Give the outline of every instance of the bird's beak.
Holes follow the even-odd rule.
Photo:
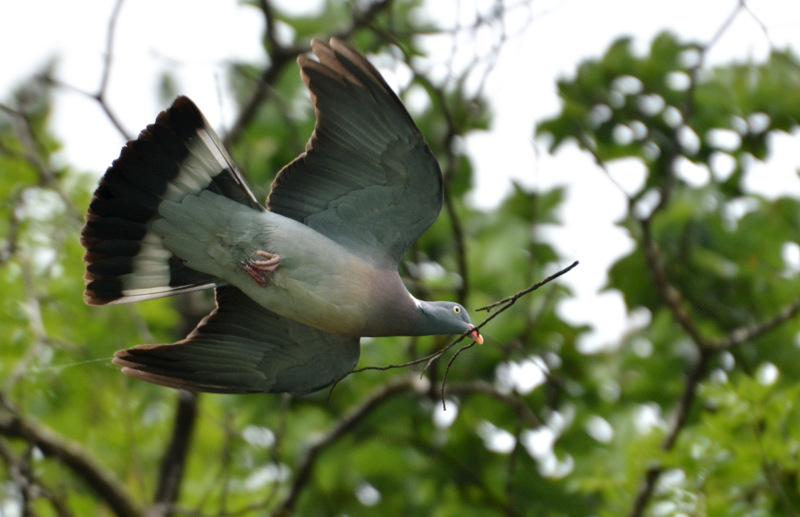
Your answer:
[[[473,327],[472,331],[468,334],[474,341],[480,345],[482,345],[484,341],[483,337],[479,334],[478,330]]]

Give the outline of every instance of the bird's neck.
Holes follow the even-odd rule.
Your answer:
[[[384,277],[379,281],[371,284],[375,290],[372,297],[373,302],[369,310],[370,314],[366,320],[362,336],[400,336],[425,335],[420,329],[426,328],[425,306],[426,302],[418,300],[409,293],[399,276],[399,274],[392,277]]]

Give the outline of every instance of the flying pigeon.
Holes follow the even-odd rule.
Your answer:
[[[398,265],[408,248],[437,219],[442,203],[442,179],[439,166],[425,140],[401,102],[374,67],[364,57],[338,39],[311,42],[318,61],[302,54],[297,61],[315,107],[317,123],[305,151],[276,175],[264,207],[257,200],[207,120],[192,101],[182,95],[134,140],[128,142],[104,175],[90,203],[80,240],[86,250],[85,301],[92,305],[133,302],[215,287],[216,308],[185,338],[173,344],[141,345],[116,352],[113,360],[125,374],[157,384],[185,390],[226,393],[278,392],[307,393],[331,384],[354,367],[360,355],[360,337],[465,334],[480,344],[483,340],[462,305],[450,302],[418,300],[409,293],[398,274]]]

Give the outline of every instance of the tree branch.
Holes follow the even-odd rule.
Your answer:
[[[105,100],[105,97],[108,85],[113,56],[113,48],[116,26],[124,0],[117,0],[108,23],[107,31],[106,48],[101,82],[97,92],[93,96],[98,102],[108,118],[122,136],[128,141],[133,137],[126,131],[121,122]]]
[[[761,336],[776,328],[800,313],[800,299],[799,299],[785,307],[774,316],[761,322],[736,329],[723,338],[719,340],[708,343],[708,347],[716,351],[722,351],[730,349]]]
[[[85,91],[71,85],[62,82],[48,75],[40,79],[45,83],[60,87],[90,98],[97,102],[111,123],[125,140],[130,140],[134,137],[123,126],[120,120],[111,109],[105,98],[110,77],[110,73],[113,57],[113,47],[116,25],[118,19],[121,12],[122,5],[124,0],[117,0],[115,4],[108,22],[107,28],[105,53],[101,78],[97,91],[93,93]]]
[[[643,232],[642,243],[644,247],[647,264],[657,291],[677,322],[691,338],[695,345],[700,349],[708,348],[708,342],[702,335],[686,309],[681,294],[669,281],[661,259],[661,254],[651,232],[651,218],[639,220]]]
[[[476,311],[486,311],[491,312],[492,309],[500,305],[507,304],[497,313],[483,322],[481,326],[485,324],[498,314],[502,312],[515,303],[520,298],[538,289],[570,271],[578,265],[580,261],[574,261],[572,264],[525,289],[518,292],[508,297],[485,306],[476,309]]]
[[[25,452],[24,457],[17,459],[11,450],[5,446],[5,442],[0,441],[0,458],[8,467],[9,475],[19,489],[22,501],[21,515],[34,515],[28,507],[29,503],[38,498],[44,498],[50,503],[56,515],[60,517],[69,517],[73,515],[67,507],[64,500],[56,495],[38,479],[30,467],[31,447]]]
[[[91,458],[89,452],[75,442],[67,440],[32,418],[20,415],[6,395],[0,392],[0,434],[8,437],[21,439],[41,450],[44,455],[54,457],[87,483],[91,490],[119,516],[132,517],[141,515],[141,510],[126,491],[123,484],[105,467]]]
[[[329,392],[329,397],[340,381],[352,374],[370,370],[377,370],[381,371],[398,368],[404,368],[415,365],[425,363],[426,365],[422,373],[436,360],[460,342],[470,334],[473,330],[469,330],[451,342],[446,346],[427,355],[401,364],[392,364],[384,366],[368,366],[349,371],[332,383]],[[495,307],[503,305],[498,311],[488,317],[482,322],[474,327],[479,330],[495,318],[511,307],[517,300],[547,284],[570,271],[580,263],[577,260],[570,265],[554,274],[539,282],[508,297],[476,310],[485,310],[489,311]],[[456,356],[463,350],[473,345],[469,345],[457,351]]]
[[[272,29],[273,25],[273,13],[271,4],[266,0],[260,0],[260,5],[266,21],[266,37],[270,44],[270,63],[262,72],[258,82],[248,98],[244,103],[239,111],[239,115],[223,139],[224,146],[230,147],[241,137],[244,131],[255,118],[261,105],[265,101],[284,68],[292,62],[301,54],[308,52],[310,48],[306,45],[288,47],[280,44],[274,36]],[[346,29],[337,33],[337,37],[347,39],[356,31],[370,24],[379,13],[387,9],[391,4],[392,0],[383,0],[372,3],[361,13],[354,16],[353,23]]]
[[[148,511],[148,517],[164,516],[172,514],[172,505],[177,501],[192,435],[196,420],[198,394],[180,390],[178,394],[178,405],[174,420],[174,425],[170,442],[162,459],[153,508]]]
[[[669,282],[658,247],[652,234],[651,224],[654,217],[667,203],[674,179],[674,162],[678,155],[678,149],[673,144],[660,162],[664,165],[665,183],[659,203],[650,214],[639,219],[642,232],[642,239],[648,267],[658,293],[675,320],[691,339],[699,353],[687,374],[683,392],[676,406],[673,420],[661,445],[663,451],[672,450],[685,424],[697,394],[697,389],[707,372],[709,362],[717,352],[729,349],[765,333],[791,318],[800,310],[800,299],[788,306],[776,316],[759,324],[734,330],[723,339],[712,341],[703,336],[687,309],[680,292]],[[689,120],[694,101],[694,92],[699,73],[708,51],[730,27],[734,19],[746,5],[740,1],[706,45],[700,49],[700,60],[692,69],[690,86],[683,109],[684,120]],[[630,517],[640,517],[644,514],[663,469],[660,465],[655,465],[646,471],[644,480],[631,509]]]
[[[393,397],[409,390],[424,392],[428,387],[413,374],[393,379],[369,395],[358,405],[352,408],[335,423],[325,434],[310,442],[299,462],[294,480],[291,485],[288,494],[272,515],[277,516],[291,515],[300,493],[307,484],[313,471],[316,461],[322,452],[361,422],[379,406]]]

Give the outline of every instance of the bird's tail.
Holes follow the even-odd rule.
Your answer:
[[[86,250],[85,299],[88,304],[96,305],[144,300],[215,286],[219,278],[187,267],[181,257],[166,248],[161,238],[153,229],[153,223],[161,218],[159,208],[163,201],[179,202],[188,195],[197,195],[206,190],[260,210],[264,210],[236,169],[219,139],[194,103],[186,97],[178,97],[170,108],[160,113],[154,123],[141,132],[137,139],[128,142],[104,175],[90,203],[80,241]]]

